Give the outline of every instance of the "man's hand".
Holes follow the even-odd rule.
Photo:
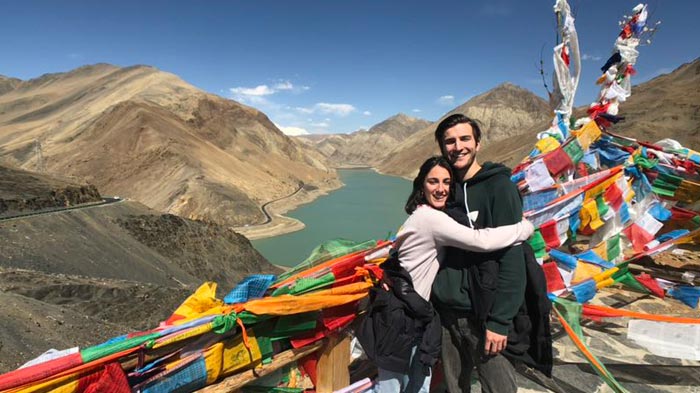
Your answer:
[[[487,329],[485,333],[485,354],[492,356],[498,354],[505,349],[507,342],[507,336],[498,334],[491,331]]]

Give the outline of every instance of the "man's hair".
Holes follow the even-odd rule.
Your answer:
[[[474,136],[476,143],[480,143],[481,137],[481,130],[478,121],[461,114],[453,114],[442,120],[438,125],[435,131],[435,139],[439,146],[443,156],[447,156],[444,145],[444,136],[447,130],[459,124],[466,123],[472,127]]]
[[[409,196],[405,206],[406,213],[410,215],[414,212],[418,205],[427,203],[427,199],[423,192],[423,188],[427,175],[434,167],[439,166],[447,170],[451,179],[447,201],[452,201],[454,198],[454,191],[453,182],[455,178],[450,164],[443,156],[434,156],[427,159],[421,166],[418,174],[413,181],[413,188],[411,193]]]

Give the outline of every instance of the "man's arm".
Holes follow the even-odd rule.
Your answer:
[[[494,303],[486,321],[486,353],[491,354],[499,353],[505,348],[509,326],[513,318],[523,302],[526,283],[526,276],[524,256],[521,244],[502,250],[498,255],[499,268],[497,288]],[[504,225],[519,221],[522,217],[522,202],[516,186],[506,176],[500,176],[496,191],[492,193],[492,217],[494,226]]]

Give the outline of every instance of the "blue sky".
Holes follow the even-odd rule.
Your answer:
[[[240,101],[264,111],[277,125],[287,130],[302,129],[310,133],[350,132],[373,125],[399,112],[433,121],[461,103],[506,81],[545,96],[538,69],[541,50],[551,87],[551,49],[555,42],[554,1],[537,0],[525,1],[385,1],[373,0],[277,1],[265,0],[243,1],[27,1],[3,3],[3,21],[0,25],[0,74],[25,79],[101,62],[124,66],[144,63],[175,74],[205,91]],[[700,13],[700,0],[656,0],[649,3],[651,21],[663,21],[650,46],[641,47],[634,83],[642,82],[700,57],[700,35],[696,18]],[[571,0],[584,62],[576,105],[590,104],[597,91],[594,83],[619,31],[617,22],[638,3],[630,0]]]

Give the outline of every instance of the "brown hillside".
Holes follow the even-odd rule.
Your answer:
[[[454,113],[461,113],[479,120],[482,124],[483,140],[483,149],[496,142],[527,131],[541,131],[551,120],[551,111],[546,101],[527,90],[509,83],[505,83],[483,94],[473,98],[444,115],[441,119],[409,137],[392,151],[390,155],[377,166],[380,171],[385,173],[411,178],[416,173],[420,164],[431,155],[438,154],[439,150],[434,140],[434,131],[439,121]]]
[[[67,179],[61,179],[40,174],[0,165],[0,217],[47,209],[58,208],[93,202],[98,202],[102,200],[96,186],[87,184],[77,184]]]
[[[137,202],[124,201],[100,206],[88,205],[74,210],[9,219],[0,217],[0,345],[0,373],[8,371],[48,349],[94,345],[124,332],[152,328],[168,317],[171,312],[204,281],[216,281],[219,285],[218,295],[222,296],[244,277],[259,273],[278,274],[281,270],[268,263],[252,246],[246,238],[227,227],[212,223],[189,220],[173,215],[163,215]],[[81,186],[70,181],[0,166],[0,204],[10,201],[26,201],[22,212],[82,203],[85,196],[96,197],[92,194],[75,192],[83,187],[99,196],[94,186]]]
[[[21,80],[16,78],[10,78],[0,75],[0,95],[1,95],[16,88],[21,82]]]
[[[47,171],[87,179],[104,193],[128,197],[160,211],[232,225],[254,223],[264,219],[259,207],[264,202],[291,194],[303,183],[322,189],[338,187],[337,174],[325,165],[325,159],[316,152],[282,134],[264,114],[250,107],[200,91],[171,74],[146,66],[121,68],[104,64],[78,68],[68,73],[50,74],[21,83],[0,96],[0,160],[28,169],[38,169],[35,145],[40,142]]]
[[[387,119],[366,130],[361,130],[348,134],[337,134],[327,135],[320,138],[315,136],[311,137],[305,136],[299,138],[313,144],[319,152],[330,159],[335,166],[373,166],[382,160],[399,144],[404,140],[427,126],[431,123],[425,120],[411,117],[404,114],[398,114]]]
[[[610,131],[644,141],[655,142],[665,138],[675,139],[685,146],[695,150],[700,149],[700,58],[692,62],[681,66],[672,72],[638,85],[633,86],[632,95],[626,102],[620,104],[620,115],[625,117],[625,120],[610,127]],[[545,129],[545,127],[485,146],[479,155],[485,160],[497,161],[513,166],[530,152],[536,141],[536,133]],[[575,109],[575,116],[585,116],[586,106]]]
[[[678,140],[682,145],[700,150],[700,58],[692,62],[685,64],[668,74],[662,75],[652,80],[634,87],[630,98],[620,105],[620,114],[626,117],[625,121],[611,127],[611,131],[638,139],[655,142],[664,138],[670,138]]]

